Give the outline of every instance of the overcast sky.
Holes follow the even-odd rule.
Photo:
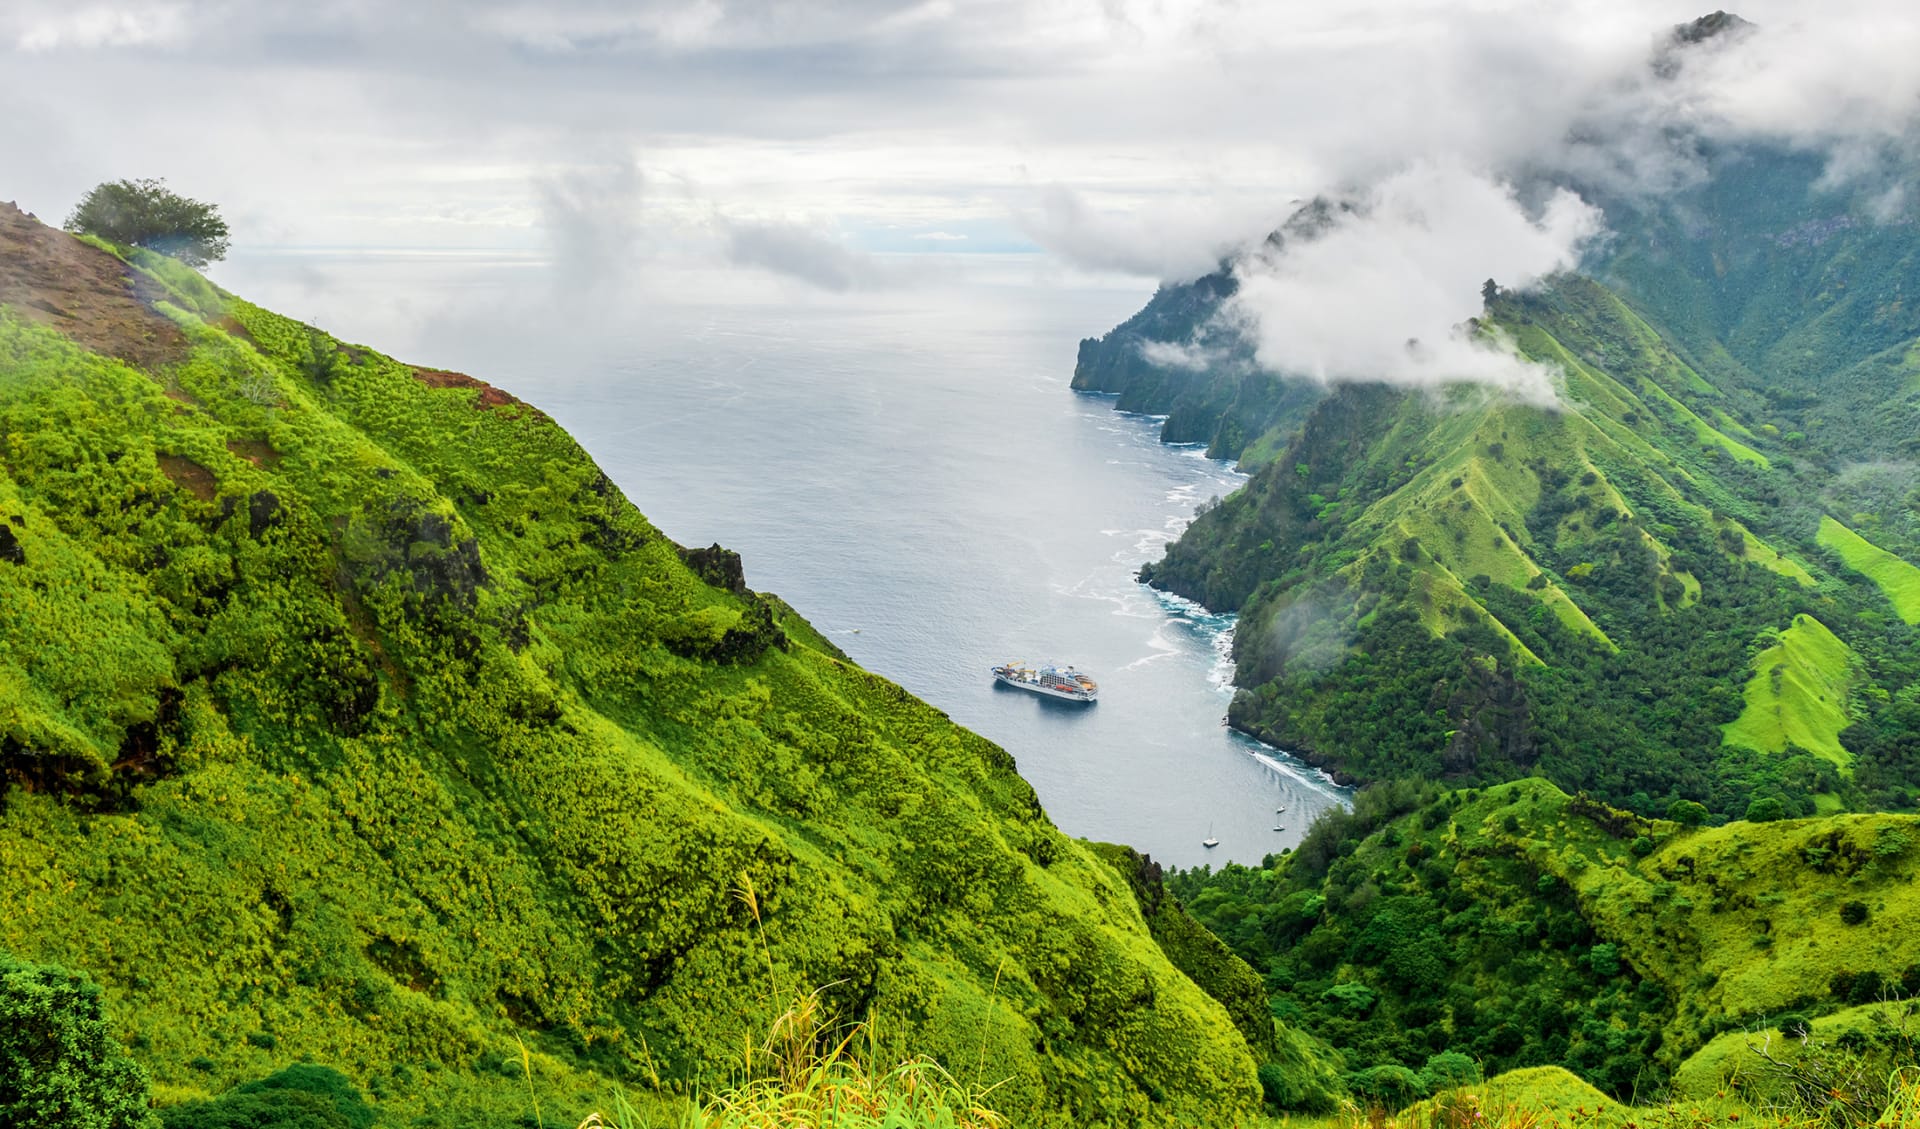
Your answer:
[[[1920,93],[1920,4],[1871,0],[1825,4],[1762,0],[1739,10],[1763,28],[1752,44],[1706,56],[1677,81],[1652,81],[1648,62],[1669,27],[1705,13],[1700,0],[1373,0],[1183,3],[1130,0],[835,0],[827,3],[333,0],[4,0],[0,23],[0,196],[57,221],[92,183],[124,176],[164,176],[176,190],[222,204],[238,246],[512,248],[543,256],[582,279],[625,259],[685,256],[788,277],[828,292],[885,286],[897,276],[871,252],[1040,250],[1069,264],[1160,277],[1190,276],[1285,219],[1298,199],[1341,186],[1390,193],[1428,182],[1521,246],[1504,259],[1547,270],[1564,263],[1593,229],[1574,208],[1556,216],[1550,247],[1488,203],[1515,167],[1543,162],[1653,186],[1681,174],[1658,141],[1676,126],[1867,148],[1908,131]],[[1401,207],[1394,222],[1428,228],[1458,224]],[[1450,246],[1473,247],[1474,231],[1459,230]]]

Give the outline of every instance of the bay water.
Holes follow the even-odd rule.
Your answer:
[[[1305,764],[1225,727],[1233,620],[1138,584],[1134,573],[1191,519],[1196,506],[1239,485],[1231,466],[1157,441],[1157,419],[1114,412],[1111,399],[1069,390],[1077,340],[1123,320],[1149,296],[1136,280],[1064,275],[1023,256],[918,256],[914,272],[880,291],[828,294],[735,271],[679,269],[658,277],[561,287],[539,259],[514,254],[354,252],[246,253],[215,269],[214,280],[250,299],[418,365],[465,370],[538,406],[569,430],[655,525],[684,545],[722,544],[743,554],[749,585],[781,595],[862,666],[893,680],[1010,751],[1057,825],[1072,835],[1129,844],[1167,865],[1251,863],[1298,842],[1314,816],[1347,795]],[[1071,663],[1100,681],[1097,704],[1064,703],[995,684],[988,668],[1009,658]]]

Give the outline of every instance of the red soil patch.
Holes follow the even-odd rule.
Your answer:
[[[180,456],[160,455],[157,460],[161,470],[174,484],[204,502],[211,502],[217,494],[217,485],[213,474],[205,467],[191,459]]]
[[[149,370],[181,360],[188,353],[189,343],[179,328],[149,305],[167,294],[162,287],[113,256],[26,215],[11,203],[0,202],[0,302],[22,317],[54,328],[85,348]]]
[[[232,336],[251,344],[255,343],[254,338],[244,325],[231,315],[224,315],[212,324]]]
[[[232,440],[226,443],[227,449],[236,456],[245,460],[260,468],[271,468],[279,465],[282,455],[265,440]]]
[[[507,405],[519,405],[523,402],[504,391],[463,373],[417,368],[412,372],[415,379],[432,388],[467,388],[478,389],[480,394],[475,407],[484,410]]]

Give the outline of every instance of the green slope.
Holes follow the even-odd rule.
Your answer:
[[[1244,489],[1196,520],[1142,576],[1215,609],[1239,611],[1232,723],[1358,781],[1412,775],[1461,783],[1535,773],[1652,814],[1680,796],[1738,816],[1753,794],[1784,788],[1801,810],[1817,795],[1854,808],[1909,804],[1920,789],[1919,737],[1896,700],[1920,675],[1920,633],[1885,626],[1887,598],[1907,628],[1919,626],[1920,480],[1911,471],[1920,449],[1920,323],[1903,291],[1920,256],[1913,214],[1888,216],[1805,154],[1750,147],[1701,154],[1710,176],[1667,199],[1617,199],[1588,185],[1616,234],[1584,267],[1527,292],[1493,291],[1471,329],[1558,373],[1563,403],[1546,411],[1460,387],[1422,395],[1357,384],[1333,388],[1303,416],[1251,439],[1255,473]],[[1218,311],[1230,296],[1230,271],[1201,286],[1165,289],[1141,315],[1083,349],[1081,375],[1165,411],[1184,394],[1186,438],[1226,425],[1224,388],[1252,380]],[[1752,639],[1811,614],[1854,654],[1850,717],[1793,725],[1795,749],[1819,749],[1820,765],[1763,754],[1782,743],[1758,731],[1761,702],[1746,717]],[[1115,358],[1170,356],[1152,342],[1193,345],[1222,363],[1145,379]],[[1882,553],[1849,539],[1828,514],[1866,514]],[[1313,238],[1309,222],[1274,238]]]
[[[1267,976],[1275,1013],[1337,1046],[1352,1070],[1394,1064],[1417,1069],[1442,1049],[1468,1053],[1490,1073],[1523,1067],[1564,1066],[1620,1099],[1711,1078],[1727,1047],[1714,1039],[1791,1011],[1818,1018],[1920,986],[1920,955],[1910,931],[1920,919],[1920,818],[1890,815],[1853,815],[1697,829],[1638,817],[1528,779],[1475,792],[1445,794],[1400,787],[1363,794],[1355,816],[1323,822],[1293,854],[1261,868],[1182,873],[1170,883],[1194,913]]]
[[[1751,495],[1777,472],[1703,417],[1726,400],[1617,296],[1587,280],[1566,278],[1540,296],[1503,295],[1493,313],[1523,353],[1564,373],[1564,404],[1551,412],[1464,388],[1438,398],[1373,387],[1336,389],[1284,453],[1235,496],[1199,519],[1143,577],[1215,607],[1240,607],[1234,723],[1360,779],[1408,775],[1495,779],[1540,769],[1565,786],[1653,804],[1687,794],[1729,813],[1744,811],[1748,793],[1775,769],[1736,757],[1707,771],[1677,750],[1719,746],[1721,726],[1737,719],[1753,630],[1788,622],[1816,577],[1757,530],[1775,520]]]
[[[1241,1115],[1257,1101],[1256,1057],[1228,1009],[1179,971],[1156,943],[1126,875],[1053,828],[1005,753],[888,683],[837,659],[784,605],[747,590],[731,553],[682,551],[647,522],[565,434],[538,411],[462,375],[420,370],[223,295],[173,263],[141,255],[136,269],[6,210],[1,216],[0,405],[0,949],[93,972],[163,1100],[206,1094],[304,1058],[339,1066],[400,1122],[496,1125],[528,1113],[516,1038],[529,1045],[546,1119],[574,1124],[610,1090],[715,1079],[797,993],[819,985],[842,1018],[877,1017],[892,1046],[945,1061],[1026,1124],[1182,1124]],[[1233,959],[1216,953],[1208,975],[1230,985]],[[739,894],[757,890],[764,932]]]
[[[1851,723],[1847,707],[1852,661],[1850,649],[1817,619],[1802,613],[1779,636],[1778,641],[1754,657],[1753,676],[1745,688],[1743,711],[1725,730],[1725,743],[1778,754],[1794,747],[1815,753],[1845,769],[1852,759],[1839,740],[1839,733]]]
[[[1876,546],[1831,517],[1822,515],[1817,540],[1818,545],[1834,552],[1848,568],[1870,579],[1885,595],[1897,614],[1908,624],[1920,624],[1920,568]]]
[[[1461,387],[1436,396],[1362,385],[1334,389],[1281,454],[1238,493],[1199,518],[1142,577],[1215,608],[1239,608],[1233,724],[1359,780],[1404,776],[1489,781],[1532,772],[1651,813],[1684,796],[1731,816],[1743,813],[1752,794],[1784,787],[1804,811],[1821,794],[1855,805],[1901,803],[1920,782],[1920,764],[1890,744],[1853,751],[1839,735],[1851,724],[1846,695],[1796,688],[1784,707],[1753,690],[1749,641],[1810,614],[1860,659],[1848,671],[1853,706],[1880,715],[1920,671],[1920,634],[1884,628],[1872,589],[1810,570],[1822,468],[1797,462],[1780,427],[1750,424],[1754,395],[1696,365],[1617,294],[1589,279],[1566,277],[1535,294],[1499,294],[1488,316],[1524,355],[1561,373],[1564,403],[1549,411]],[[1835,480],[1851,501],[1903,504],[1891,472]],[[1760,753],[1793,749],[1825,762],[1809,768],[1798,754],[1771,763]]]

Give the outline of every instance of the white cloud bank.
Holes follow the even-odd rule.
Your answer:
[[[1547,275],[1573,268],[1584,245],[1603,229],[1599,211],[1569,191],[1556,192],[1535,216],[1523,208],[1511,187],[1451,163],[1422,162],[1380,181],[1348,210],[1335,210],[1318,234],[1269,242],[1234,265],[1238,288],[1221,313],[1252,342],[1262,367],[1328,382],[1376,380],[1407,387],[1434,388],[1457,382],[1481,382],[1542,406],[1556,402],[1551,370],[1519,358],[1503,341],[1470,333],[1464,322],[1479,310],[1481,288],[1489,277],[1504,287],[1526,288]]]
[[[1920,88],[1920,6],[1909,0],[1741,0],[1758,32],[1690,48],[1664,78],[1650,64],[1668,31],[1712,7],[1697,0],[1274,0],[1269,3],[1169,3],[1165,0],[830,0],[790,6],[749,0],[474,0],[457,6],[330,0],[0,0],[0,196],[57,216],[99,180],[152,174],[224,207],[239,244],[545,250],[561,284],[603,291],[631,248],[649,253],[644,275],[668,287],[662,250],[846,292],[891,287],[914,277],[865,252],[910,232],[968,232],[968,240],[919,240],[929,252],[1039,244],[1064,263],[1161,279],[1192,277],[1285,221],[1295,200],[1325,193],[1374,203],[1326,249],[1249,262],[1243,314],[1263,356],[1341,380],[1374,363],[1418,382],[1486,360],[1446,331],[1475,312],[1484,277],[1510,286],[1578,240],[1568,220],[1501,203],[1501,186],[1552,173],[1613,192],[1656,191],[1698,175],[1698,141],[1771,140],[1820,149],[1881,215],[1911,218],[1920,193],[1877,171],[1886,152],[1913,152]],[[1418,223],[1390,195],[1425,175],[1437,192]],[[1353,325],[1336,314],[1385,310],[1381,342],[1361,348]],[[1449,223],[1461,279],[1423,269]],[[1413,239],[1395,272],[1387,237]],[[1417,338],[1430,360],[1408,361],[1406,339]],[[1312,317],[1279,308],[1290,292]]]
[[[1516,12],[1497,4],[1467,9],[1437,25],[1339,39],[1331,50],[1352,52],[1361,69],[1315,103],[1324,113],[1290,141],[1322,178],[1314,183],[1345,205],[1325,224],[1264,245],[1245,238],[1232,266],[1239,291],[1197,339],[1143,350],[1156,363],[1191,369],[1235,362],[1208,348],[1225,328],[1240,333],[1263,368],[1328,382],[1377,381],[1420,389],[1473,381],[1541,405],[1555,403],[1554,370],[1520,359],[1508,343],[1466,327],[1480,309],[1483,281],[1523,290],[1555,272],[1573,269],[1603,231],[1602,212],[1563,184],[1623,201],[1658,196],[1697,181],[1714,146],[1757,142],[1815,152],[1826,159],[1830,186],[1853,193],[1868,215],[1884,222],[1903,217],[1913,198],[1902,178],[1889,176],[1889,156],[1910,163],[1920,151],[1920,72],[1906,62],[1920,43],[1920,14],[1868,4],[1860,15],[1770,13],[1778,22],[1710,21],[1682,37],[1673,32],[1690,20],[1661,20],[1637,4],[1585,23],[1593,11],[1578,3]],[[1159,262],[1173,281],[1190,276],[1219,245],[1175,224],[1104,222],[1055,206],[1052,223],[1027,226],[1056,252],[1096,266]]]

